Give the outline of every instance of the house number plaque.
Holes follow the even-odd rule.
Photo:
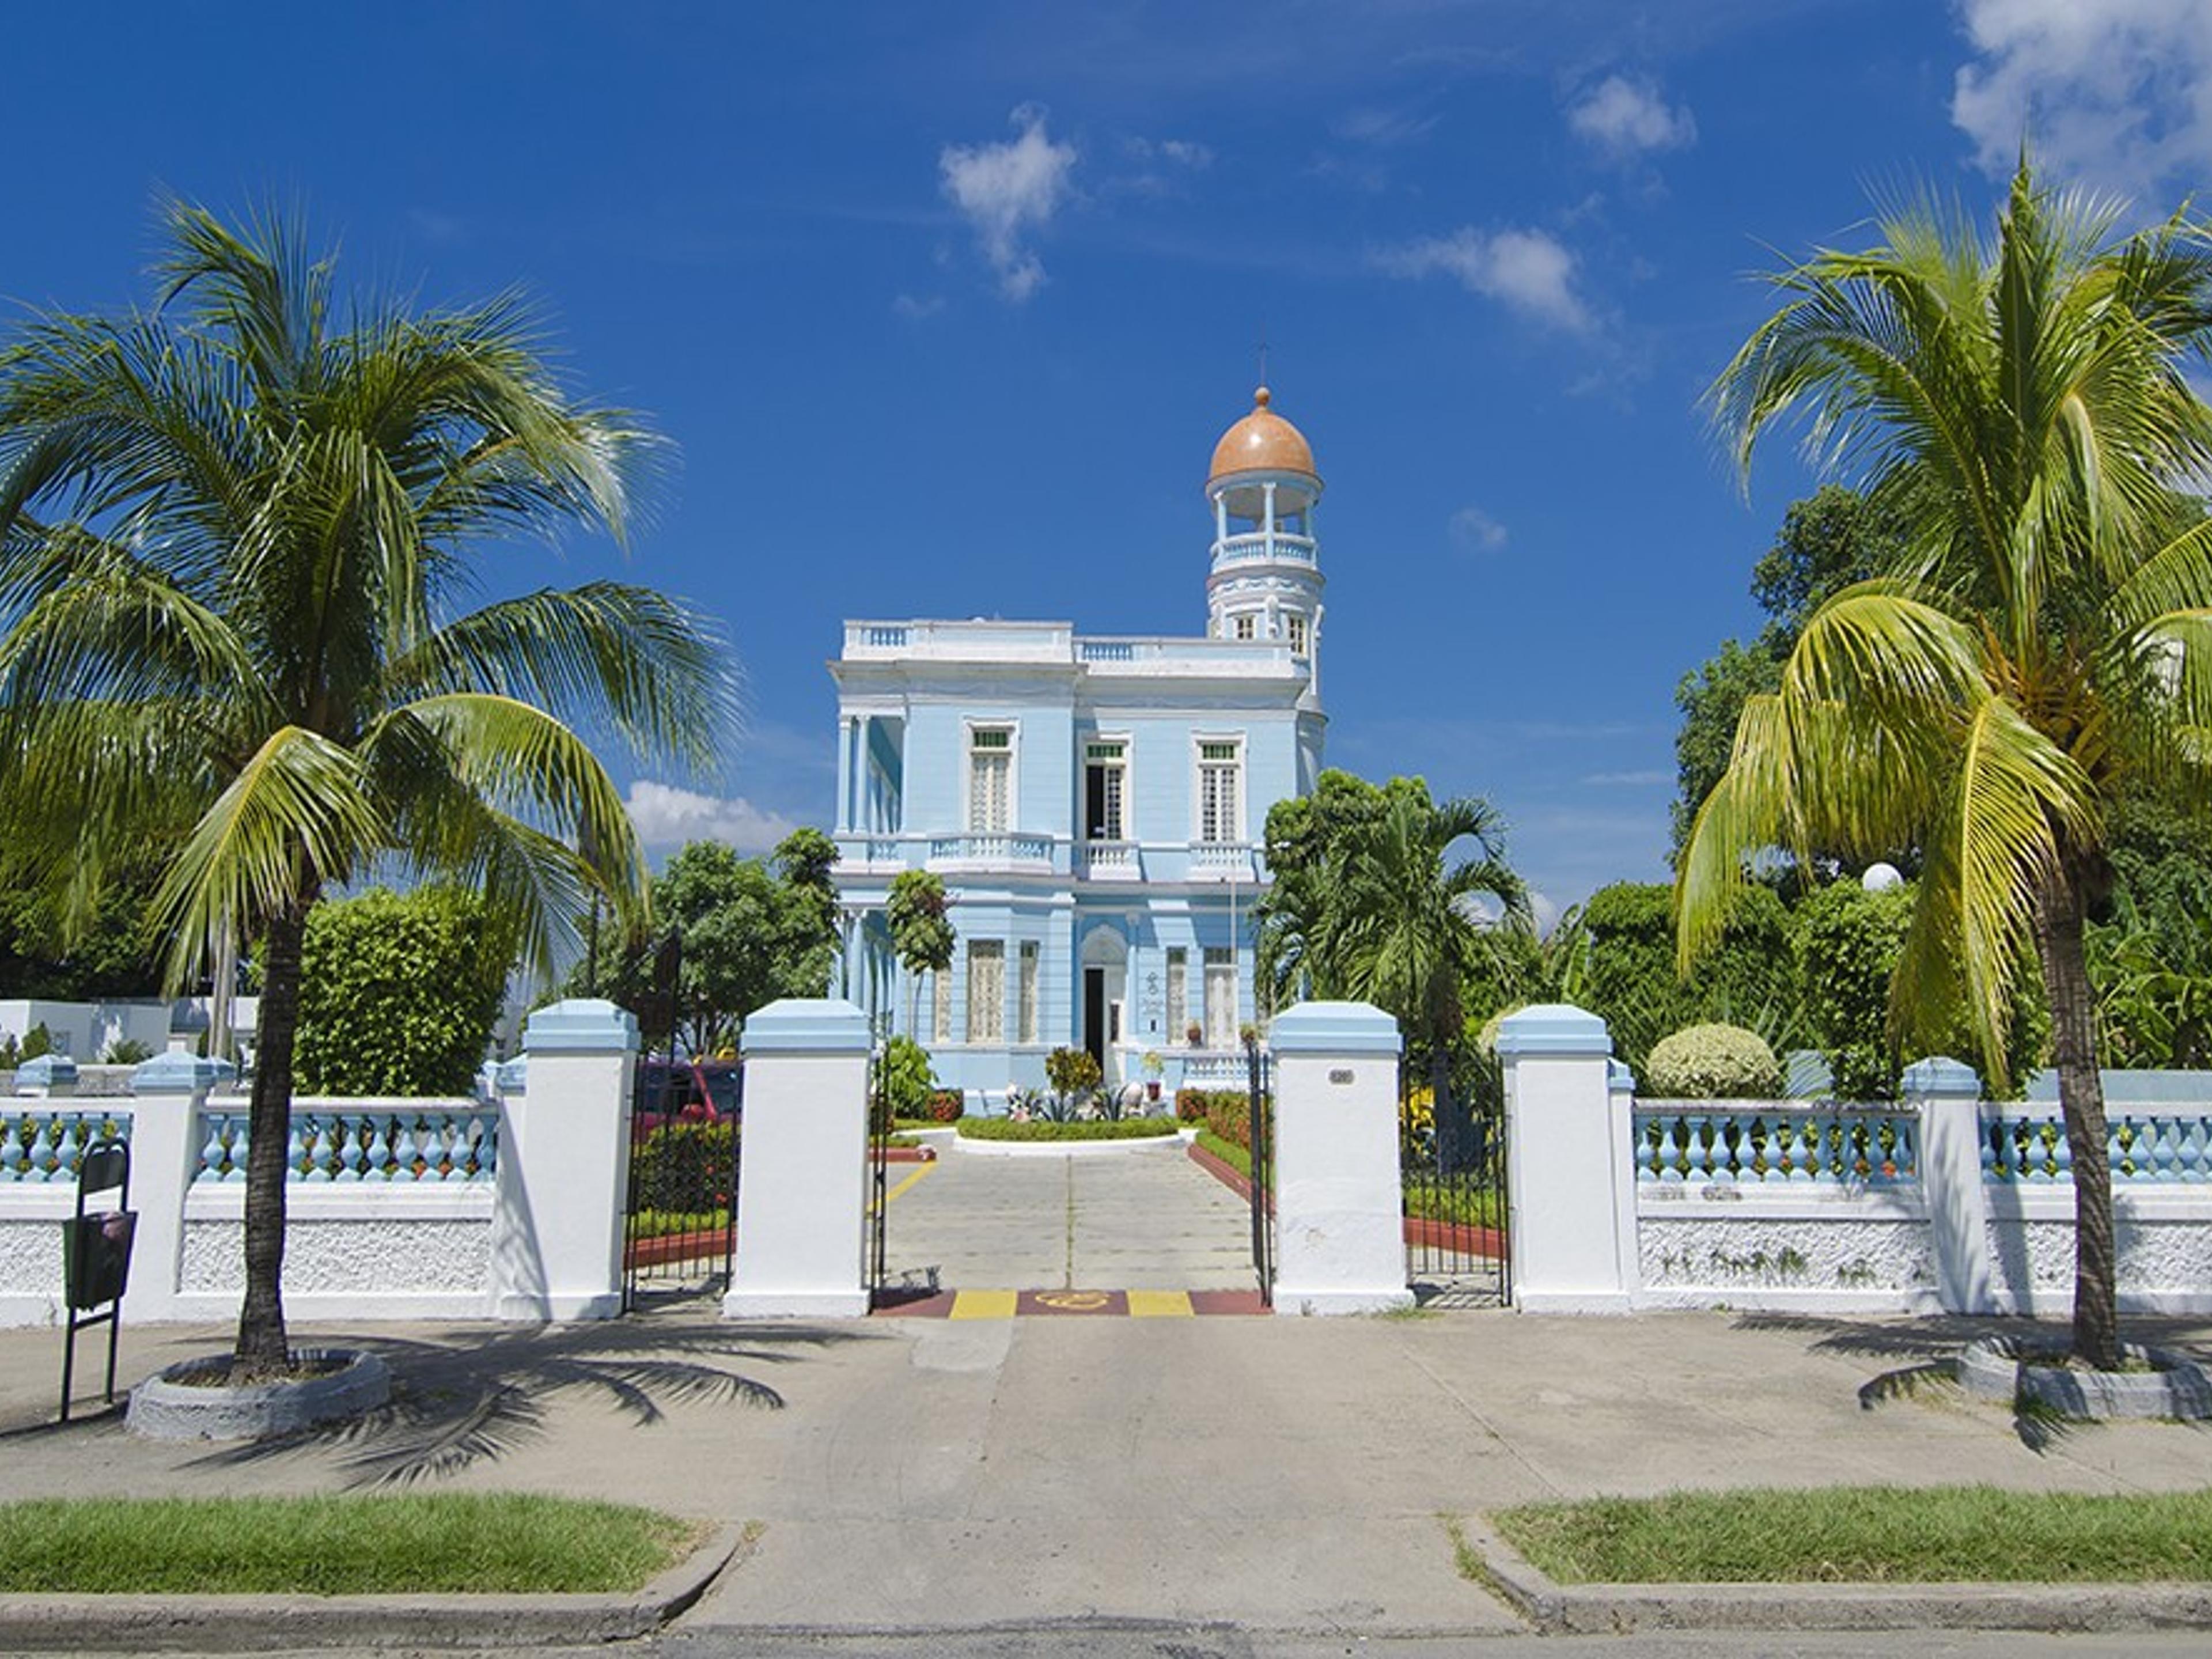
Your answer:
[[[1355,1082],[1355,1074],[1352,1067],[1332,1068],[1328,1074],[1328,1082],[1333,1085],[1350,1085]]]

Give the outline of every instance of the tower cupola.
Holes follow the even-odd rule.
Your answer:
[[[1314,516],[1323,487],[1309,442],[1297,427],[1273,410],[1271,391],[1264,385],[1255,391],[1253,410],[1225,430],[1215,447],[1206,489],[1216,520],[1208,585],[1208,634],[1213,637],[1276,641],[1288,644],[1293,657],[1311,663],[1317,646],[1322,586]]]

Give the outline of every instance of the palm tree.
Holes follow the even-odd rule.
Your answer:
[[[1772,278],[1784,299],[1721,374],[1711,395],[1741,468],[1778,416],[1806,410],[1816,453],[1852,466],[1907,532],[1895,569],[1837,592],[1811,618],[1786,664],[1781,688],[1743,709],[1728,772],[1701,811],[1677,875],[1678,944],[1685,964],[1717,934],[1747,857],[1762,848],[1865,853],[1917,844],[1925,869],[1891,1000],[1899,1035],[1940,1030],[1964,1008],[1992,1077],[2004,1079],[2004,1031],[2015,981],[2039,960],[2077,1196],[2073,1352],[2106,1369],[2118,1358],[2111,1194],[2084,921],[2110,885],[2109,815],[2124,789],[2204,794],[2212,716],[2212,526],[2182,500],[2212,459],[2212,416],[2183,378],[2185,360],[2212,347],[2212,257],[2202,224],[2185,217],[2123,235],[2114,204],[2043,189],[2023,158],[1989,245],[1958,210],[1920,201],[1880,219],[1881,244],[1864,253],[1822,252]]]
[[[264,1376],[289,1364],[281,1291],[288,1132],[303,928],[319,898],[370,870],[435,872],[483,890],[537,963],[599,895],[631,915],[645,903],[645,866],[635,833],[586,734],[620,739],[635,753],[704,765],[725,715],[730,683],[711,635],[662,595],[611,582],[535,592],[462,612],[482,543],[586,523],[625,536],[634,481],[654,442],[632,419],[572,401],[550,374],[528,311],[514,299],[424,315],[367,302],[335,315],[330,261],[312,257],[296,226],[270,221],[235,230],[197,207],[171,204],[158,304],[115,319],[36,314],[0,360],[0,834],[85,896],[150,835],[170,850],[156,897],[172,985],[189,983],[233,938],[257,948],[264,975],[251,1110],[245,1229],[246,1283],[233,1372]]]
[[[1503,860],[1503,821],[1487,803],[1471,797],[1433,802],[1419,780],[1397,779],[1380,790],[1340,775],[1329,775],[1304,810],[1271,816],[1268,859],[1278,879],[1261,905],[1260,952],[1262,975],[1282,1002],[1291,1000],[1302,982],[1312,995],[1368,1000],[1395,1017],[1413,1054],[1429,1070],[1439,1132],[1448,1158],[1457,1151],[1459,1121],[1449,1103],[1449,1064],[1464,1031],[1463,986],[1493,968],[1501,941],[1480,916],[1485,899],[1502,908],[1509,922],[1527,923],[1526,887]],[[1451,849],[1462,841],[1474,843],[1473,854],[1454,861]]]

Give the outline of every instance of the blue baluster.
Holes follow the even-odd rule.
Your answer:
[[[362,1120],[340,1115],[335,1121],[339,1146],[337,1156],[337,1168],[333,1179],[341,1183],[361,1182],[363,1157],[361,1142]]]
[[[481,1181],[491,1181],[495,1175],[498,1147],[498,1118],[495,1115],[486,1121],[479,1139],[477,1155],[477,1178]]]
[[[23,1124],[20,1118],[0,1119],[0,1182],[20,1182],[23,1180],[27,1158],[21,1133]]]
[[[2180,1162],[2184,1179],[2200,1183],[2208,1178],[2207,1156],[2209,1120],[2202,1115],[2187,1119],[2183,1139]]]
[[[50,1117],[33,1118],[33,1132],[28,1151],[29,1168],[26,1178],[35,1184],[52,1181],[55,1156],[52,1136],[52,1122]]]
[[[1661,1132],[1656,1158],[1658,1179],[1663,1183],[1680,1183],[1683,1178],[1681,1165],[1681,1146],[1677,1138],[1680,1119],[1673,1114],[1668,1114],[1660,1120]]]
[[[286,1147],[286,1159],[289,1179],[301,1171],[305,1154],[299,1120],[295,1117],[290,1121]]]
[[[308,1182],[328,1182],[331,1178],[331,1150],[327,1130],[322,1120],[317,1115],[310,1115],[306,1121],[304,1154],[304,1179]]]
[[[230,1132],[228,1148],[229,1169],[222,1179],[228,1183],[243,1183],[247,1178],[247,1169],[250,1155],[250,1113],[240,1112],[228,1116],[226,1121]]]
[[[416,1179],[415,1166],[419,1155],[419,1149],[411,1127],[402,1118],[398,1139],[393,1147],[393,1165],[389,1177],[393,1181],[411,1182]]]
[[[76,1136],[79,1119],[57,1119],[61,1127],[61,1135],[56,1146],[52,1178],[58,1180],[74,1177],[77,1171],[81,1149]]]
[[[364,1151],[363,1178],[368,1182],[388,1182],[391,1148],[386,1138],[385,1120],[381,1116],[370,1120],[370,1134]]]
[[[2072,1176],[2072,1152],[2070,1140],[2064,1132],[2063,1123],[2054,1121],[2045,1126],[2045,1133],[2049,1148],[2050,1179],[2054,1182],[2070,1182]]]

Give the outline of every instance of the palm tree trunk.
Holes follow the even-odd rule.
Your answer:
[[[290,1108],[304,933],[311,897],[302,899],[272,919],[264,938],[264,978],[257,1024],[255,1077],[251,1101],[244,1218],[245,1293],[234,1349],[234,1373],[248,1376],[281,1372],[289,1367],[289,1350],[282,1301],[281,1279],[285,1241]]]
[[[2081,879],[2071,866],[2063,866],[2040,895],[2036,930],[2052,1023],[2054,1054],[2075,1194],[2075,1279],[2072,1353],[2083,1362],[2101,1370],[2118,1369],[2115,1249],[2106,1121],[2095,1042],[2094,996],[2086,966]]]

